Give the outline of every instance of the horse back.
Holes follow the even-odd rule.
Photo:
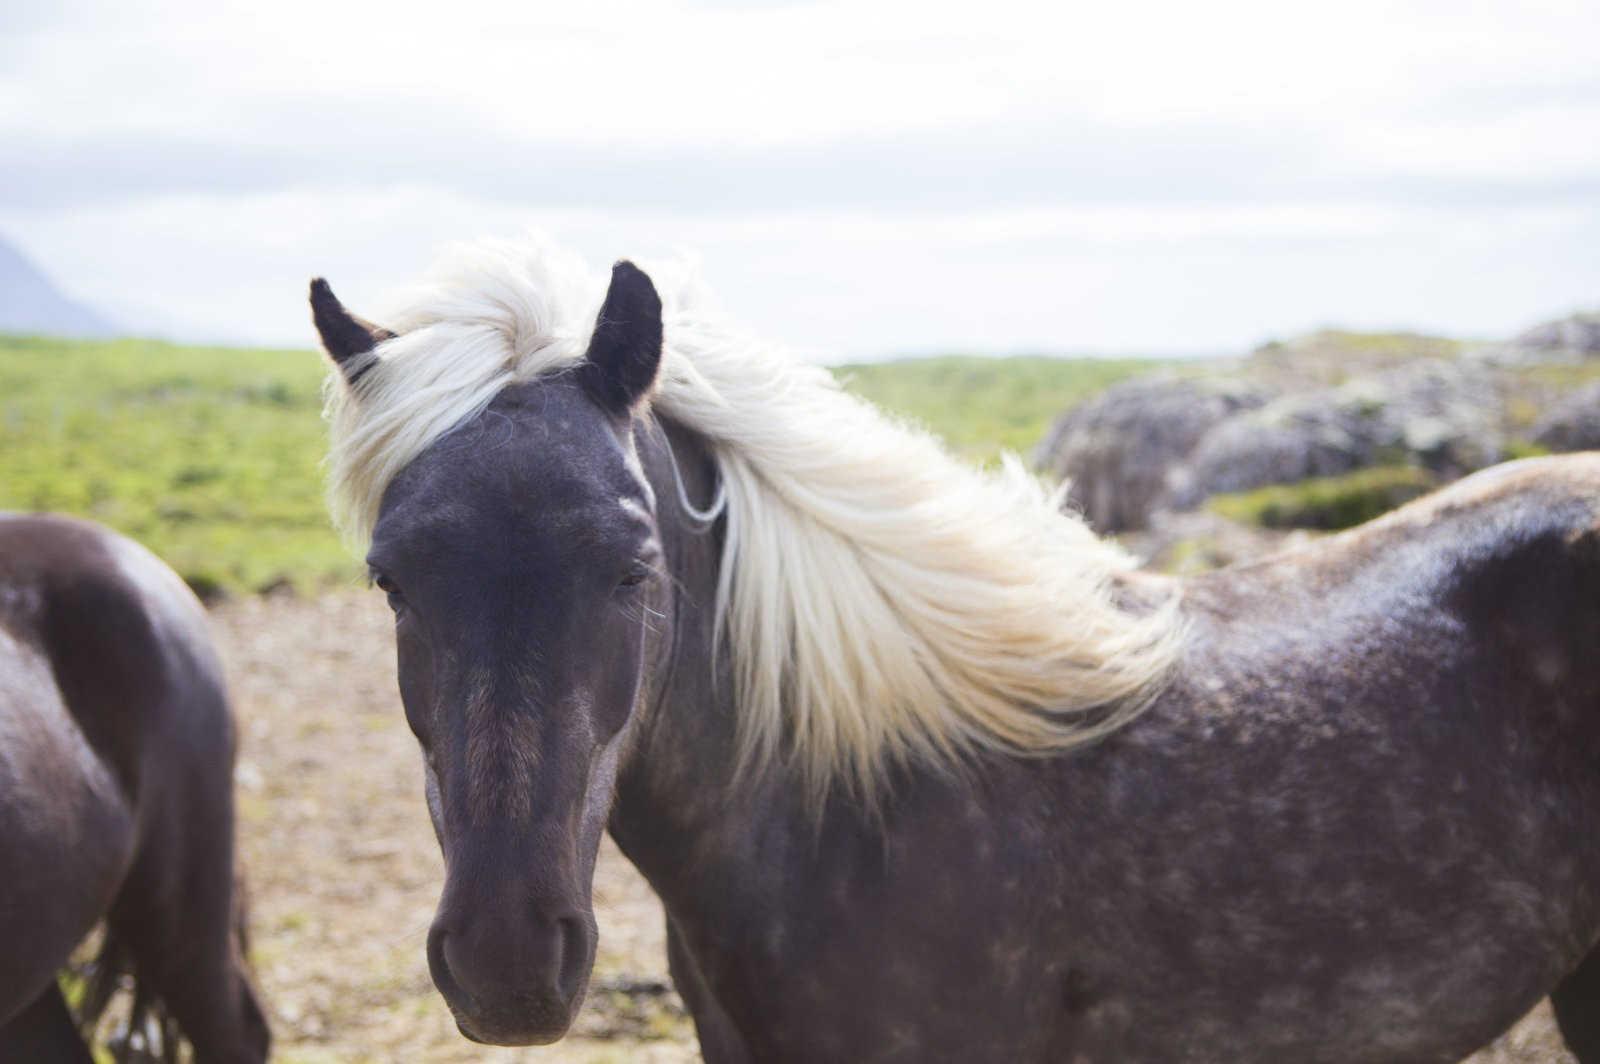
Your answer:
[[[1090,856],[1095,886],[1141,884],[1141,900],[1195,944],[1181,968],[1193,984],[1231,988],[1204,1017],[1245,1047],[1274,1030],[1288,1040],[1266,1059],[1458,1059],[1515,1020],[1593,948],[1600,935],[1600,584],[1600,454],[1508,464],[1469,479],[1350,532],[1188,582],[1184,594],[1192,634],[1179,676],[1149,714],[1107,745],[1117,756],[1079,765],[1097,782],[1083,814],[1150,841],[1151,860]],[[1104,942],[1106,979],[1130,986],[1174,967],[1173,952],[1151,946],[1143,964],[1124,942]],[[1203,1018],[1174,1016],[1171,1030],[1152,1024],[1151,1039],[1176,1039]]]
[[[1194,629],[1187,660],[1166,702],[1168,723],[1181,736],[1214,735],[1249,746],[1280,744],[1285,764],[1315,750],[1301,769],[1310,774],[1332,765],[1325,792],[1369,796],[1410,782],[1465,807],[1480,803],[1478,825],[1498,823],[1511,845],[1550,838],[1549,825],[1560,822],[1595,883],[1600,884],[1600,644],[1600,453],[1510,463],[1477,475],[1348,533],[1191,582],[1184,595]]]
[[[1352,693],[1386,678],[1417,682],[1436,677],[1448,683],[1471,679],[1498,690],[1497,704],[1521,718],[1552,714],[1563,727],[1581,731],[1600,725],[1600,663],[1592,652],[1600,643],[1600,453],[1518,461],[1491,468],[1363,526],[1301,548],[1192,580],[1185,596],[1199,629],[1189,667],[1202,660],[1256,664],[1303,673],[1305,681]],[[1420,706],[1448,700],[1437,697],[1416,700]]]

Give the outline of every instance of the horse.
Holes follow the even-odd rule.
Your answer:
[[[98,525],[61,516],[0,514],[0,867],[5,870],[0,917],[0,1060],[44,1064],[92,1061],[86,1041],[116,989],[133,984],[123,1051],[178,1061],[180,1032],[201,1064],[260,1064],[268,1058],[269,1030],[245,963],[245,918],[241,884],[236,884],[232,792],[235,734],[219,662],[202,608],[179,577],[143,547]],[[75,1020],[56,978],[71,953],[103,919],[106,928]]]
[[[432,978],[464,1037],[489,1044],[546,1044],[564,1035],[585,995],[598,934],[590,894],[599,837],[606,829],[665,904],[669,961],[707,1061],[1452,1062],[1488,1042],[1548,994],[1567,1042],[1582,1062],[1600,1060],[1600,455],[1532,459],[1486,471],[1357,529],[1252,564],[1180,580],[1140,571],[1016,466],[980,472],[707,308],[688,273],[617,262],[608,281],[554,246],[513,241],[459,247],[378,325],[349,312],[322,278],[311,282],[311,313],[329,360],[329,503],[394,612],[399,699],[422,752],[424,795],[447,869],[426,952]]]

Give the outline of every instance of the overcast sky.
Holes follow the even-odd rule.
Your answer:
[[[358,310],[418,273],[447,241],[541,227],[599,260],[692,250],[724,305],[748,326],[821,358],[941,351],[1229,352],[1326,323],[1495,336],[1600,300],[1600,11],[1594,0],[1142,3],[876,2],[541,3],[351,4],[322,0],[12,1],[0,6],[0,227],[67,289],[141,333],[306,346],[305,279],[323,272]]]

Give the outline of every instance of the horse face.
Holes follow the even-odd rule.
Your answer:
[[[565,1034],[585,993],[597,938],[590,897],[598,841],[609,814],[618,764],[644,680],[646,657],[665,591],[652,494],[633,449],[633,410],[653,380],[660,349],[660,308],[648,278],[620,267],[587,360],[578,371],[506,388],[482,415],[435,443],[397,477],[386,491],[369,558],[372,575],[395,609],[399,681],[405,712],[425,756],[427,802],[446,863],[446,884],[427,943],[431,974],[467,1038],[502,1044],[545,1044]]]

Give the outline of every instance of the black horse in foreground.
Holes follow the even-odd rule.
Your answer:
[[[103,918],[106,933],[85,993],[82,1021],[90,1027],[121,982],[133,980],[130,1031],[147,1042],[142,1049],[178,1060],[174,1024],[189,1041],[199,1064],[259,1064],[267,1059],[269,1032],[243,961],[244,916],[235,881],[232,787],[234,731],[221,673],[200,605],[176,575],[142,547],[97,526],[60,517],[0,515],[0,1062],[90,1062],[92,1058],[56,981],[70,954]]]
[[[1048,501],[966,471],[810,371],[729,336],[666,288],[667,315],[645,274],[619,263],[598,316],[550,253],[497,247],[471,253],[380,329],[347,313],[321,281],[313,285],[314,318],[343,379],[332,398],[334,500],[395,610],[401,698],[425,757],[426,795],[448,871],[427,951],[434,979],[466,1037],[505,1044],[547,1042],[564,1034],[585,994],[596,937],[590,894],[599,834],[607,828],[666,904],[670,961],[708,1061],[1454,1062],[1484,1045],[1547,994],[1578,1058],[1600,1062],[1600,456],[1526,461],[1487,472],[1358,529],[1261,562],[1180,582],[1115,568],[1073,517],[1047,517]]]

